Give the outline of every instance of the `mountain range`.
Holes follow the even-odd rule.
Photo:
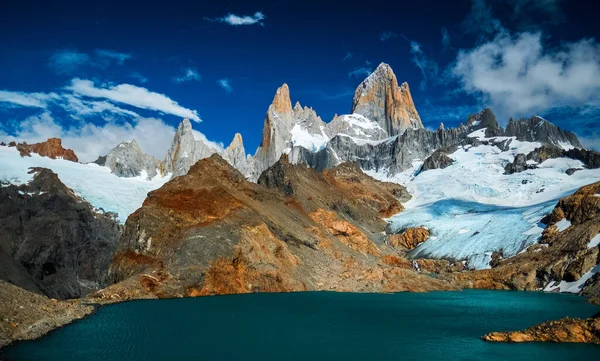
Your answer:
[[[12,310],[1,329],[1,344],[38,335],[89,312],[88,303],[110,303],[129,299],[185,297],[235,293],[321,290],[372,292],[448,290],[478,288],[575,292],[600,303],[600,153],[584,149],[575,135],[540,117],[508,121],[506,128],[501,127],[489,107],[468,117],[458,128],[425,129],[406,83],[399,85],[393,70],[383,63],[356,88],[350,111],[325,123],[313,109],[292,103],[288,85],[281,85],[266,112],[260,145],[253,155],[246,152],[241,135],[237,133],[228,148],[220,149],[195,136],[189,119],[183,119],[163,160],[144,153],[135,140],[122,142],[90,164],[79,163],[76,154],[55,138],[38,144],[14,143],[0,145],[0,280],[0,306]],[[18,310],[16,304],[30,301],[45,304],[39,295],[60,300],[41,315]],[[38,328],[40,318],[50,320]]]

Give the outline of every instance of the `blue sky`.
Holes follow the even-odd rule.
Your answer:
[[[242,133],[247,151],[252,154],[259,144],[265,113],[277,87],[286,82],[291,88],[292,101],[313,107],[324,120],[350,111],[354,89],[380,62],[390,63],[400,82],[408,81],[417,107],[426,126],[434,129],[443,121],[449,127],[465,121],[467,115],[490,105],[503,124],[511,117],[541,115],[567,129],[576,131],[589,147],[600,148],[600,52],[597,41],[600,29],[595,25],[597,10],[590,1],[532,0],[487,0],[394,2],[374,0],[360,6],[330,1],[245,1],[209,4],[169,1],[168,6],[141,2],[21,2],[5,3],[0,18],[0,68],[0,138],[36,141],[58,135],[88,161],[121,141],[136,137],[145,151],[162,158],[176,126],[183,117],[195,119],[194,128],[211,140],[228,145],[236,131]]]

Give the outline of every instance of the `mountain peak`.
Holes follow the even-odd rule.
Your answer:
[[[242,136],[240,133],[236,133],[231,143],[230,144],[227,148],[228,149],[232,149],[242,147],[243,149],[243,141]]]
[[[403,83],[399,87],[397,79],[393,71],[389,65],[385,63],[381,63],[374,72],[361,83],[356,90],[353,101],[352,112],[363,116],[378,123],[390,136],[401,134],[407,129],[418,129],[423,127],[420,117],[416,109],[407,83]]]
[[[288,113],[292,111],[292,107],[289,88],[285,82],[281,87],[278,88],[275,95],[271,106],[274,111],[278,113]]]

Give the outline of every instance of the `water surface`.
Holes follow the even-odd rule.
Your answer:
[[[425,360],[441,359],[462,360],[532,360],[599,359],[600,347],[595,345],[541,343],[513,344],[488,343],[480,340],[479,336],[492,331],[522,329],[547,320],[566,316],[587,318],[600,310],[598,306],[587,304],[583,298],[570,295],[500,291],[469,290],[456,292],[368,294],[314,292],[282,294],[258,294],[180,299],[135,301],[102,307],[94,315],[51,333],[42,339],[19,343],[0,354],[0,359],[8,361],[29,360],[117,360],[121,361],[140,360],[329,360]]]

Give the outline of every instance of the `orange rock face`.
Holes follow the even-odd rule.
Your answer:
[[[16,145],[17,148],[22,156],[29,156],[32,152],[48,158],[57,159],[59,158],[72,161],[74,162],[78,162],[78,159],[73,150],[63,148],[61,139],[57,138],[51,138],[46,141],[39,143],[29,145],[25,143],[20,143]]]
[[[426,241],[430,234],[428,230],[422,227],[418,227],[414,228],[410,228],[404,231],[403,233],[390,236],[388,241],[392,246],[396,247],[401,246],[410,250],[414,248],[421,243]]]
[[[379,251],[373,242],[366,237],[358,228],[346,221],[340,219],[332,212],[326,211],[322,209],[318,209],[317,211],[311,213],[310,216],[313,220],[324,227],[326,231],[351,248],[362,253],[374,255],[380,255]]]
[[[522,331],[494,332],[485,335],[481,338],[486,341],[495,342],[557,342],[580,343],[591,343],[600,344],[600,317],[586,319],[566,318],[558,320],[545,322]]]
[[[352,113],[358,113],[378,123],[391,136],[401,134],[407,129],[412,128],[416,129],[423,127],[420,117],[416,109],[407,82],[399,86],[395,75],[390,66],[382,62],[373,74],[363,81],[356,90],[353,101]]]

